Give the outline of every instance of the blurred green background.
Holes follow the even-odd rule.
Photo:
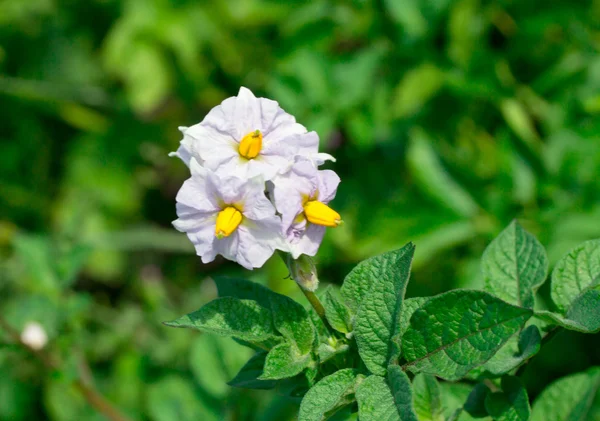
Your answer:
[[[243,86],[277,101],[309,129],[319,132],[322,150],[337,156],[337,163],[326,165],[338,172],[342,180],[334,205],[347,224],[328,233],[317,258],[322,282],[339,284],[355,262],[414,240],[418,249],[408,296],[433,295],[451,288],[481,286],[479,260],[486,245],[515,216],[546,245],[552,265],[575,244],[600,234],[600,0],[436,0],[358,0],[336,1],[214,0],[0,0],[0,315],[17,332],[29,321],[41,322],[51,339],[47,347],[60,368],[47,370],[0,329],[0,420],[101,420],[75,387],[78,377],[93,377],[97,389],[133,420],[293,420],[298,403],[281,392],[237,391],[224,385],[251,354],[232,341],[165,327],[160,323],[196,309],[216,295],[210,276],[217,273],[244,276],[302,300],[277,257],[251,273],[221,259],[203,266],[184,235],[173,230],[176,192],[189,172],[180,161],[166,157],[181,140],[176,126],[196,124],[214,106]],[[523,376],[533,397],[552,379],[600,363],[600,337],[564,333],[530,363]],[[548,305],[546,284],[538,304]]]

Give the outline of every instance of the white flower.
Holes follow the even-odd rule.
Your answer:
[[[336,227],[342,223],[341,216],[327,205],[335,196],[340,179],[335,172],[328,170],[317,170],[309,160],[299,160],[288,173],[278,176],[272,180],[271,192],[277,211],[282,215],[282,230],[286,238],[288,250],[294,258],[298,258],[302,253],[313,257],[316,253],[324,236],[326,227]]]
[[[188,166],[192,157],[204,166],[221,176],[233,176],[244,179],[262,176],[265,181],[272,179],[275,175],[288,171],[297,156],[304,156],[318,166],[326,160],[333,159],[329,154],[318,153],[319,139],[315,132],[308,133],[305,127],[297,123],[294,117],[280,108],[277,102],[264,98],[256,98],[249,89],[241,87],[237,97],[228,98],[211,110],[201,123],[188,128],[181,127],[184,137],[177,152],[170,155],[180,157]]]
[[[39,323],[35,322],[28,322],[25,326],[21,334],[21,340],[23,344],[34,350],[40,350],[44,348],[48,341],[48,336],[44,329]]]
[[[197,253],[204,263],[212,262],[218,254],[236,262],[248,269],[261,267],[277,248],[283,248],[280,226],[281,222],[273,206],[266,197],[264,191],[264,181],[257,179],[244,180],[233,177],[219,177],[211,171],[200,166],[195,159],[191,158],[190,162],[191,178],[185,181],[176,198],[178,219],[172,223],[180,232],[185,232],[194,245]]]

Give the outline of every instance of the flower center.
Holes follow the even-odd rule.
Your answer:
[[[240,224],[242,220],[242,215],[239,210],[232,206],[229,206],[224,209],[218,213],[215,230],[215,236],[219,239],[226,237],[233,233],[237,228]]]
[[[314,224],[330,227],[336,227],[343,222],[339,214],[328,206],[321,202],[313,200],[305,203],[303,209],[304,209],[304,213],[308,221]]]
[[[238,151],[241,156],[247,159],[251,159],[256,158],[259,154],[262,148],[262,144],[263,136],[260,130],[256,130],[245,135],[240,142]]]

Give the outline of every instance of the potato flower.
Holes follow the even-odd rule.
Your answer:
[[[340,180],[336,173],[330,170],[318,170],[309,160],[301,159],[295,163],[290,171],[273,179],[270,192],[276,208],[282,218],[282,229],[287,245],[287,250],[296,260],[302,253],[314,257],[320,245],[327,227],[335,228],[341,224],[342,220],[339,214],[327,205],[335,196]]]
[[[201,164],[221,176],[233,176],[243,179],[249,179],[261,175],[266,182],[278,174],[288,172],[296,156],[301,156],[310,160],[317,166],[328,160],[334,160],[329,154],[318,153],[319,139],[315,132],[308,133],[304,126],[297,123],[294,117],[283,110],[276,101],[263,98],[256,98],[249,89],[241,87],[237,97],[229,97],[209,112],[202,122],[188,128],[180,127],[184,137],[177,152],[170,154],[180,158],[189,166],[190,159],[194,157]]]
[[[191,178],[185,181],[176,198],[176,207],[178,218],[172,224],[180,231],[186,233],[204,263],[212,262],[218,254],[236,262],[248,269],[261,267],[277,248],[284,249],[280,228],[282,222],[277,215],[274,207],[264,194],[264,181],[260,178],[241,179],[234,177],[220,177],[210,170],[203,167],[192,157],[190,161]]]

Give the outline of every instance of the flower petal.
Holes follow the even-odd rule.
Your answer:
[[[216,191],[211,183],[207,181],[208,177],[207,171],[202,167],[192,158],[190,167],[192,172],[192,177],[184,182],[176,197],[176,201],[179,203],[203,213],[213,213],[219,210],[219,206],[215,196]]]
[[[235,102],[235,106],[231,117],[238,133],[236,139],[239,142],[244,135],[255,130],[261,130],[262,126],[261,115],[261,111],[258,100],[250,90],[244,87],[241,87]]]
[[[265,185],[261,178],[255,178],[246,183],[244,196],[242,200],[244,209],[243,215],[248,218],[255,221],[257,220],[268,219],[275,217],[276,212],[275,208],[265,195],[264,191]],[[279,225],[276,230],[279,231]]]
[[[327,203],[334,199],[335,197],[340,180],[339,176],[332,170],[322,170],[318,172],[318,199],[320,202]]]
[[[248,266],[257,268],[262,266],[273,254],[276,248],[283,249],[285,246],[279,233],[280,223],[277,217],[273,216],[259,221],[251,221],[245,220],[238,228],[239,244],[237,260],[243,266],[248,268]]]
[[[198,255],[202,256],[212,248],[212,243],[215,237],[215,222],[216,214],[209,215],[203,214],[181,204],[177,204],[177,213],[179,218],[173,222],[174,227],[181,232],[186,233],[188,237],[193,244]]]
[[[288,242],[289,251],[295,260],[302,254],[310,256],[316,255],[325,233],[326,227],[308,223],[304,232],[296,241]]]

